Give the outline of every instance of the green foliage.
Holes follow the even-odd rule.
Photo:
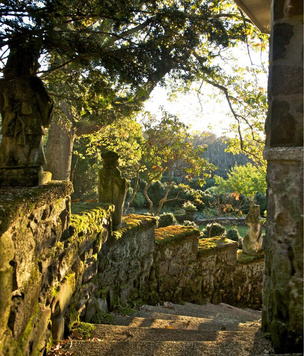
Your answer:
[[[183,225],[186,226],[188,226],[193,227],[198,229],[198,225],[193,221],[185,220],[184,222],[183,220]]]
[[[206,227],[207,228],[202,231],[202,238],[208,238],[218,236],[223,236],[226,234],[226,230],[224,226],[218,223],[214,222],[207,225]]]
[[[242,194],[246,196],[251,199],[253,199],[256,193],[259,192],[265,195],[267,186],[266,181],[266,173],[263,167],[255,166],[249,162],[246,166],[240,166],[236,165],[235,167],[231,169],[226,180],[221,177],[217,176],[214,177],[217,186],[214,190],[220,193],[231,193]]]
[[[142,192],[137,192],[135,197],[132,203],[132,207],[133,206],[138,209],[140,209],[144,207],[146,203],[146,200]]]
[[[232,228],[227,230],[226,237],[231,240],[235,241],[239,243],[239,248],[242,248],[242,239],[237,228],[235,227]]]
[[[175,217],[172,213],[164,213],[160,215],[159,216],[158,225],[159,229],[160,227],[164,227],[172,225],[176,225],[177,223],[177,221]]]
[[[148,190],[148,192],[149,196],[152,201],[154,206],[157,205],[164,195],[165,193],[166,188],[165,185],[159,180],[157,180],[152,182]]]
[[[190,211],[197,211],[197,209],[194,204],[189,201],[185,201],[187,202],[184,202],[183,207],[183,209]]]

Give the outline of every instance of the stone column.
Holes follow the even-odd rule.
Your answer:
[[[111,203],[115,205],[115,210],[112,216],[113,230],[118,230],[121,226],[122,213],[127,191],[129,186],[128,182],[125,178],[121,176],[121,172],[118,168],[119,164],[118,161],[119,157],[117,153],[109,151],[102,155],[103,161],[103,167],[99,170],[98,184],[99,202],[106,203]]]
[[[303,5],[301,0],[272,0],[272,23],[270,49],[269,100],[269,109],[266,124],[266,147],[264,156],[268,163],[267,173],[268,195],[266,238],[264,247],[265,253],[265,273],[263,295],[263,330],[270,333],[276,351],[281,353],[302,352],[303,348],[303,181],[303,35]]]

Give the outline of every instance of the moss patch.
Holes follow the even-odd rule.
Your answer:
[[[208,253],[215,250],[216,249],[221,249],[229,246],[233,246],[238,245],[238,243],[229,239],[225,237],[211,237],[213,238],[208,238],[200,239],[199,242],[199,254],[203,254]]]
[[[156,218],[151,216],[144,215],[128,214],[130,215],[123,216],[122,219],[122,223],[123,227],[117,231],[114,231],[113,234],[115,240],[118,240],[128,232],[132,230],[132,232],[138,231],[145,230],[150,227],[156,226]]]
[[[249,264],[253,262],[259,261],[263,259],[264,259],[264,255],[260,255],[256,256],[247,254],[241,250],[238,250],[237,255],[237,259],[239,263],[244,264]]]
[[[72,212],[71,221],[70,225],[75,230],[73,231],[78,233],[82,231],[86,231],[90,233],[99,232],[103,229],[102,222],[103,218],[108,218],[114,211],[115,207],[111,204],[93,203],[86,204],[84,203],[73,203],[71,208]]]
[[[198,237],[200,234],[198,229],[192,227],[179,225],[173,225],[165,227],[156,229],[155,232],[155,240],[156,244],[160,245],[177,244],[186,239],[190,237]]]

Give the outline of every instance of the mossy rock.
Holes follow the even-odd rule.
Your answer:
[[[249,264],[255,262],[260,261],[264,259],[264,255],[250,255],[246,253],[241,250],[238,250],[237,259],[238,259],[238,263],[245,264]]]
[[[156,244],[161,245],[174,245],[178,244],[183,241],[188,239],[190,237],[199,237],[200,233],[198,229],[191,227],[179,225],[173,225],[165,227],[156,229],[155,232],[155,240]]]
[[[115,240],[119,240],[122,236],[126,235],[129,231],[132,231],[132,233],[141,231],[156,226],[156,218],[152,216],[142,215],[132,214],[128,214],[130,215],[123,216],[122,219],[122,223],[123,227],[118,230],[113,232],[112,234],[115,239]]]
[[[199,254],[205,254],[213,251],[217,249],[221,249],[227,247],[239,246],[238,245],[238,243],[227,238],[222,236],[217,237],[208,238],[200,239],[199,242]]]

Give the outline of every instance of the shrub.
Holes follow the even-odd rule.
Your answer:
[[[238,229],[235,227],[233,228],[229,230],[228,230],[226,235],[228,239],[235,241],[239,243],[239,249],[242,249],[242,243],[243,239],[242,238],[239,234]]]
[[[228,229],[226,236],[227,234],[227,238],[234,241],[238,242],[240,237],[239,233],[237,229],[238,228],[233,228],[229,230]]]
[[[137,193],[131,205],[132,205],[136,208],[143,208],[146,202],[146,200],[143,194],[144,193],[138,192]]]
[[[207,228],[202,231],[202,238],[206,238],[210,237],[221,236],[225,235],[226,231],[225,227],[222,225],[218,223],[211,223],[206,226],[206,227]]]
[[[152,182],[152,183],[149,188],[148,191],[149,198],[151,199],[154,205],[155,206],[156,206],[160,203],[159,202],[163,197],[165,193],[165,187],[163,183],[160,181],[159,180]]]
[[[184,226],[188,226],[196,228],[198,228],[198,225],[193,221],[185,220],[183,223]]]
[[[164,227],[172,225],[176,225],[177,223],[177,221],[175,217],[172,213],[164,213],[159,216],[158,225],[158,227]]]
[[[192,211],[197,211],[197,209],[193,203],[189,201],[185,201],[187,202],[184,202],[183,207],[183,209]]]

